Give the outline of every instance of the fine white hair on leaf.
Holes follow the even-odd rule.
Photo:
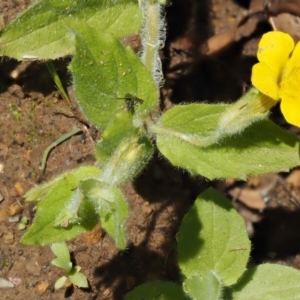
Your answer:
[[[37,56],[31,55],[23,55],[22,58],[24,60],[36,60],[39,58]]]

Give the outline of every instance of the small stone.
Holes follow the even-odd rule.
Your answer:
[[[38,292],[41,294],[46,292],[46,291],[49,287],[49,283],[47,282],[43,282],[41,283],[36,287]]]
[[[9,217],[8,220],[10,223],[17,223],[20,219],[20,215],[16,215],[16,216]]]
[[[149,206],[147,206],[143,205],[142,208],[142,212],[143,216],[147,217],[148,216],[152,213],[153,209]]]
[[[24,210],[23,209],[19,204],[16,203],[11,205],[7,208],[7,212],[10,216],[14,216],[18,214],[22,214],[20,213]]]
[[[12,244],[14,241],[14,233],[10,231],[6,231],[8,232],[5,232],[3,236],[3,240],[5,244]]]
[[[103,291],[103,296],[107,297],[108,296],[111,294],[111,290],[108,288]]]
[[[9,281],[13,283],[14,285],[18,285],[22,282],[21,278],[15,277],[9,277]]]
[[[16,69],[12,71],[11,72],[9,75],[12,79],[17,79],[19,77],[20,73],[18,69]]]
[[[0,288],[13,288],[14,286],[15,285],[11,282],[3,278],[0,278]]]
[[[22,196],[24,194],[24,190],[20,182],[16,182],[14,187],[15,187],[16,190],[19,196]]]
[[[295,170],[286,178],[286,182],[290,184],[294,187],[299,187],[300,185],[300,170]]]

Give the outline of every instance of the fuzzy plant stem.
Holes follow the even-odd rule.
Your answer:
[[[144,24],[142,32],[142,40],[143,50],[141,54],[141,59],[145,65],[151,72],[157,88],[161,86],[163,82],[163,78],[161,62],[159,55],[159,51],[163,47],[165,39],[165,27],[164,18],[162,14],[162,6],[158,1],[144,0],[140,0],[140,6],[143,14],[144,20]]]

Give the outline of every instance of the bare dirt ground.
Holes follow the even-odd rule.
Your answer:
[[[68,242],[73,259],[90,281],[90,289],[80,289],[70,286],[55,292],[53,285],[58,278],[63,275],[62,271],[49,263],[54,257],[49,247],[25,246],[18,242],[25,231],[18,230],[19,219],[26,215],[32,223],[34,216],[33,206],[24,203],[22,195],[33,186],[67,170],[83,165],[91,165],[94,161],[92,142],[101,134],[85,122],[78,109],[72,109],[59,95],[43,62],[22,63],[6,58],[0,63],[0,277],[9,280],[13,286],[9,288],[0,288],[0,299],[9,300],[34,299],[38,300],[63,299],[123,299],[125,293],[141,283],[154,278],[176,281],[180,278],[176,261],[176,233],[182,219],[197,195],[212,185],[229,197],[244,218],[253,246],[250,264],[260,263],[268,261],[300,268],[300,217],[299,212],[300,198],[300,179],[299,170],[294,170],[289,173],[275,174],[252,178],[245,182],[238,182],[233,180],[209,182],[204,178],[192,178],[186,173],[171,166],[161,156],[155,157],[135,181],[124,186],[131,212],[127,225],[127,235],[130,242],[126,251],[118,251],[110,237],[97,226],[91,233],[84,234]],[[162,109],[166,109],[174,103],[200,101],[215,102],[236,101],[250,85],[250,74],[252,66],[256,61],[257,44],[262,34],[271,30],[272,21],[279,29],[282,25],[298,39],[298,32],[293,22],[278,21],[277,17],[270,21],[261,9],[261,1],[214,0],[210,1],[183,1],[177,0],[167,7],[168,36],[163,54],[166,82],[162,92]],[[0,28],[9,23],[30,4],[30,0],[2,0],[0,4]],[[50,154],[44,175],[39,168],[44,151],[54,140],[77,127],[83,131],[56,147]],[[75,106],[75,101],[72,97],[71,77],[67,70],[69,58],[56,61],[55,66]],[[277,108],[272,113],[273,120],[285,128],[298,134],[299,130],[285,123]]]

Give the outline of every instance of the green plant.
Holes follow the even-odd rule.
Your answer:
[[[123,249],[127,246],[124,228],[128,213],[128,207],[121,189],[122,184],[136,177],[152,157],[155,143],[158,149],[173,165],[181,167],[196,175],[202,175],[209,179],[222,178],[232,178],[245,179],[250,175],[287,170],[300,164],[299,153],[299,139],[294,135],[286,132],[267,119],[269,108],[273,102],[265,95],[253,88],[234,104],[191,104],[174,106],[161,116],[159,111],[158,98],[162,78],[159,52],[164,40],[164,21],[162,15],[162,2],[153,0],[141,0],[139,8],[135,0],[86,0],[41,0],[34,4],[15,21],[0,32],[0,53],[18,59],[53,59],[66,55],[74,55],[69,68],[73,75],[75,95],[86,117],[96,126],[103,131],[101,139],[95,145],[97,164],[72,170],[30,190],[25,196],[26,201],[38,201],[35,221],[21,240],[24,244],[46,244],[68,240],[82,232],[91,229],[99,222],[115,241],[118,248]],[[243,257],[242,270],[234,271],[232,277],[222,277],[212,261],[211,269],[200,267],[202,281],[201,286],[214,286],[212,297],[220,298],[224,287],[234,285],[244,271],[250,246],[237,245],[231,238],[228,257]],[[138,32],[142,26],[143,49],[139,58],[129,47],[125,47],[118,41],[124,36]],[[206,219],[202,214],[200,219],[203,226],[210,222],[213,212],[208,210]],[[228,209],[224,213],[229,224],[234,224]],[[216,252],[222,252],[221,245],[217,243],[212,245]],[[210,237],[202,237],[204,245],[209,242]],[[195,232],[194,224],[190,222],[189,227]],[[194,282],[185,281],[186,287]],[[183,273],[191,271],[182,267]],[[211,255],[203,250],[206,256]],[[224,202],[217,204],[222,207]]]
[[[9,109],[12,114],[13,118],[17,121],[21,121],[20,120],[22,116],[22,113],[18,108],[17,106],[13,104],[9,104]]]
[[[55,289],[59,289],[63,287],[67,280],[69,279],[71,283],[79,287],[83,288],[87,288],[88,286],[87,278],[81,273],[80,272],[80,267],[76,266],[73,266],[73,265],[70,258],[70,254],[67,245],[64,243],[55,243],[50,246],[52,251],[57,257],[51,261],[51,264],[63,269],[65,271],[66,275],[59,278],[54,285]]]
[[[193,299],[202,300],[229,299],[237,300],[286,299],[298,299],[300,291],[300,272],[294,269],[285,266],[266,264],[246,269],[251,246],[245,228],[244,221],[227,199],[211,188],[198,196],[194,205],[184,218],[178,234],[178,244],[177,249],[179,266],[182,273],[181,283],[158,281],[152,281],[139,286],[126,295],[125,300],[148,300],[156,299],[165,300],[169,299],[184,300]]]
[[[66,92],[58,75],[54,65],[52,61],[47,61],[46,64],[48,70],[52,78],[62,97],[66,100],[69,105],[71,105],[71,102]]]

